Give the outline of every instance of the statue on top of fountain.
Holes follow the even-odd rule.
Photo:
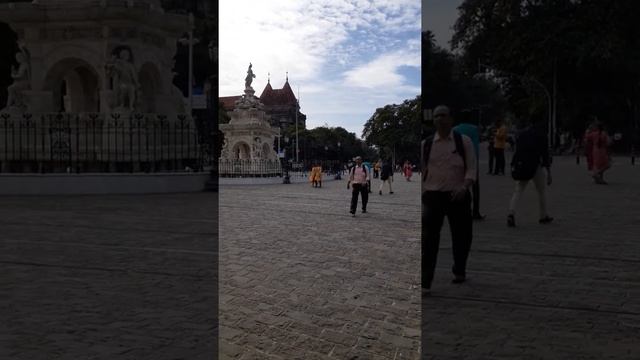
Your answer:
[[[252,70],[252,64],[250,63],[247,71],[247,75],[245,79],[245,89],[252,89],[251,85],[254,78],[256,77]]]

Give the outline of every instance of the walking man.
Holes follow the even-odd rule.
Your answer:
[[[352,195],[350,209],[350,213],[355,217],[358,201],[358,194],[360,194],[362,199],[362,213],[366,213],[366,209],[368,201],[368,197],[369,189],[368,190],[369,173],[368,169],[363,165],[361,156],[357,156],[355,159],[355,164],[350,173],[347,188],[351,185],[352,189]]]
[[[478,127],[472,123],[470,117],[466,117],[456,126],[452,129],[455,131],[470,138],[474,147],[476,158],[476,164],[479,164],[479,131]],[[481,215],[479,210],[480,198],[479,171],[479,166],[476,166],[476,179],[472,187],[472,192],[473,204],[472,215],[474,220],[483,220],[486,216]]]
[[[422,167],[424,171],[422,177],[422,262],[421,270],[422,276],[422,295],[429,295],[434,275],[440,241],[440,235],[445,215],[448,219],[451,232],[454,263],[452,270],[454,283],[461,283],[465,281],[467,260],[472,240],[472,222],[470,189],[476,178],[476,159],[472,142],[468,136],[452,131],[453,121],[448,107],[442,105],[435,108],[433,114],[436,133],[422,142]]]
[[[381,169],[380,178],[381,182],[379,190],[379,195],[382,195],[382,191],[385,183],[388,183],[389,190],[389,194],[393,194],[392,188],[393,176],[393,169],[390,160],[385,160],[381,167]]]
[[[547,186],[551,185],[552,181],[550,170],[551,159],[549,154],[547,138],[535,126],[541,123],[538,118],[537,124],[525,123],[525,128],[518,136],[516,142],[516,149],[511,164],[512,177],[516,180],[516,184],[514,192],[510,202],[507,224],[510,227],[515,227],[515,211],[520,198],[530,180],[533,180],[538,194],[539,208],[539,224],[546,224],[552,222],[553,218],[549,216],[547,212],[545,191]]]

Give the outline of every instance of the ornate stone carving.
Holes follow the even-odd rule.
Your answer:
[[[229,145],[227,137],[226,139],[225,137],[221,152],[221,158],[227,159],[228,157],[229,159]]]
[[[22,48],[21,51],[16,54],[16,59],[18,63],[18,66],[12,66],[11,72],[11,76],[14,82],[7,88],[8,92],[7,108],[17,108],[22,110],[26,110],[26,104],[24,92],[30,89],[30,82],[31,74],[29,53],[26,49]]]
[[[140,85],[139,83],[136,69],[131,60],[131,51],[127,48],[120,48],[117,57],[114,53],[105,66],[108,74],[113,79],[114,109],[125,109],[131,111],[136,110]]]

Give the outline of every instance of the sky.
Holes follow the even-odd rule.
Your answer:
[[[453,35],[453,27],[458,16],[458,12],[457,8],[464,0],[422,0],[422,5],[423,9],[422,14],[422,22],[424,30],[430,30],[434,33],[436,42],[439,46],[446,49],[450,49],[449,41]]]
[[[290,85],[300,100],[301,111],[307,115],[307,129],[320,126],[341,127],[361,137],[364,124],[373,114],[377,108],[414,98],[420,94],[420,62],[421,0],[220,0],[219,7],[220,96],[242,95],[244,88],[244,81],[250,61],[255,76],[252,86],[258,97],[266,85],[269,72],[272,88],[283,88],[287,71]]]

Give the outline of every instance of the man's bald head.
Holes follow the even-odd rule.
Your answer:
[[[453,119],[452,119],[449,107],[444,105],[440,105],[435,108],[433,113],[434,123],[436,129],[441,135],[445,135],[449,133],[453,125]]]
[[[450,110],[447,106],[443,105],[439,105],[434,109],[433,116],[444,115],[450,116]]]

